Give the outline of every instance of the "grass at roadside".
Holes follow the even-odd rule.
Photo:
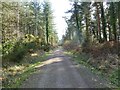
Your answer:
[[[114,73],[107,75],[106,74],[108,73],[101,72],[103,71],[96,69],[98,68],[91,66],[93,65],[89,65],[91,64],[87,62],[90,57],[89,58],[89,54],[88,56],[84,53],[78,54],[74,54],[71,52],[65,52],[66,55],[72,56],[73,60],[79,64],[81,64],[91,69],[92,72],[98,75],[107,79],[110,83],[109,82],[110,86],[115,87],[116,87],[120,88],[118,85],[118,71],[116,71],[118,70],[114,71]],[[106,76],[107,76],[107,77],[106,78]]]
[[[50,53],[44,53],[43,55],[39,55],[33,58],[33,56],[31,56],[28,58],[27,58],[26,62],[24,61],[17,65],[12,66],[6,69],[3,68],[3,80],[2,84],[3,86],[1,87],[6,88],[19,88],[19,87],[22,83],[22,82],[28,78],[29,76],[35,72],[36,72],[37,68],[36,70],[36,66],[41,64],[41,62],[47,59],[47,57],[51,55]],[[35,55],[34,53],[33,55]]]
[[[72,56],[73,60],[77,62],[79,64],[81,64],[85,66],[90,68],[92,71],[92,72],[96,72],[101,75],[103,74],[101,72],[97,70],[89,64],[86,62],[85,61],[89,58],[83,55],[84,54],[81,54],[77,55],[79,54],[74,54],[71,52],[65,52],[65,54]]]

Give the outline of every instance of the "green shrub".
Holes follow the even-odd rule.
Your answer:
[[[47,45],[46,43],[43,48],[44,48],[44,51],[48,52],[50,49],[50,44]]]
[[[109,74],[110,81],[114,84],[118,86],[120,86],[120,78],[119,77],[120,73],[120,69],[115,70],[112,74]]]
[[[17,41],[13,43],[11,42],[12,43],[8,43],[6,44],[5,42],[3,50],[5,53],[7,52],[9,53],[5,54],[3,59],[4,59],[5,62],[10,61],[16,62],[20,62],[24,57],[27,53],[32,53],[37,49],[43,49],[43,50],[48,52],[50,50],[51,46],[50,44],[46,44],[45,42],[41,42],[38,36],[36,36],[36,37],[31,34],[26,34],[24,38],[20,39],[17,43]]]
[[[16,43],[14,47],[12,52],[8,55],[9,60],[12,61],[16,62],[20,62],[20,61],[24,56],[27,52],[28,48],[20,41]]]
[[[20,62],[29,51],[29,50],[33,49],[31,50],[34,50],[38,47],[36,43],[35,38],[32,37],[31,41],[27,40],[30,38],[25,38],[24,40],[24,38],[20,40],[18,40],[20,41],[15,43],[13,48],[9,54],[3,57],[5,57],[6,60],[6,58],[10,61],[16,62]]]

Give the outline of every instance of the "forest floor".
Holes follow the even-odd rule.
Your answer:
[[[47,58],[50,54],[47,52],[45,52],[41,50],[39,50],[29,53],[27,53],[21,62],[17,63],[9,61],[7,62],[2,63],[2,74],[0,78],[0,82],[2,82],[2,88],[19,88],[19,87],[22,83],[27,78],[36,71],[36,70],[35,66],[40,65],[42,61],[46,60]],[[18,59],[19,61],[19,58]]]
[[[20,87],[23,88],[104,88],[111,87],[108,81],[104,78],[94,73],[88,68],[81,64],[79,64],[73,60],[74,58],[72,56],[65,54],[63,49],[61,48],[59,48],[50,53],[52,54],[51,55],[47,57],[48,58],[44,61],[40,63],[42,64],[36,65],[36,70],[34,74],[30,75],[30,77],[26,79]]]

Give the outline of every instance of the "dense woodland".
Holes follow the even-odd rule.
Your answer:
[[[3,70],[2,81],[3,87],[13,87],[11,86],[16,87],[15,84],[18,85],[20,85],[17,83],[21,82],[22,79],[18,79],[25,75],[29,72],[32,65],[36,63],[36,58],[31,56],[35,54],[35,55],[43,56],[40,53],[48,52],[51,49],[53,49],[58,41],[58,37],[55,29],[55,25],[53,21],[54,18],[52,8],[51,10],[51,5],[50,3],[46,1],[40,2],[35,1],[33,2],[0,2],[0,23],[1,27],[0,31],[2,35],[2,37],[0,37],[1,41],[0,47],[0,51],[2,51],[2,66]],[[35,53],[36,51],[40,51],[36,53]],[[23,67],[25,68],[20,68]]]
[[[72,51],[73,54],[78,56],[79,57],[82,55],[82,58],[80,58],[82,60],[83,58],[83,61],[92,66],[96,69],[100,71],[105,74],[106,77],[110,77],[110,78],[112,82],[117,84],[118,86],[120,78],[119,79],[120,73],[119,69],[120,61],[120,2],[71,2],[72,7],[70,10],[66,11],[66,15],[67,13],[71,13],[72,14],[70,18],[66,17],[64,17],[68,26],[65,36],[64,34],[62,39],[64,48],[68,50],[68,51]]]
[[[25,56],[38,50],[46,52],[50,51],[50,50],[55,48],[58,44],[62,46],[63,46],[63,48],[70,52],[72,52],[73,57],[77,55],[79,57],[80,55],[79,61],[83,61],[105,74],[106,77],[110,77],[112,83],[118,86],[119,86],[120,81],[119,83],[120,78],[117,76],[120,76],[120,72],[119,68],[120,62],[120,2],[74,2],[70,1],[72,7],[67,11],[65,12],[66,14],[71,13],[71,14],[70,18],[65,16],[64,17],[66,22],[68,26],[66,30],[66,32],[62,39],[62,43],[58,42],[58,38],[57,33],[55,29],[55,23],[53,22],[54,18],[50,3],[46,1],[44,1],[40,3],[33,1],[35,2],[0,2],[0,26],[1,24],[0,35],[3,37],[0,37],[1,42],[0,46],[0,50],[2,53],[2,58],[3,72],[4,70],[3,77],[3,81],[4,87],[11,87],[11,85],[15,84],[15,80],[13,84],[14,76],[18,74],[13,75],[13,71],[18,72],[20,71],[16,71],[12,68],[11,70],[11,63],[12,61],[12,66],[19,65],[19,63],[23,60]],[[9,79],[12,77],[13,79]]]
[[[37,2],[2,2],[0,3],[1,9],[1,15],[2,35],[2,51],[3,59],[7,59],[15,61],[20,61],[16,58],[22,59],[25,54],[30,50],[36,49],[37,48],[42,49],[46,51],[49,51],[49,48],[53,46],[54,46],[58,39],[55,29],[53,19],[54,18],[52,13],[51,6],[49,2],[44,2],[41,4]]]
[[[66,16],[65,18],[68,25],[68,30],[67,28],[66,34],[67,35],[63,36],[64,40],[72,40],[74,36],[73,34],[75,31],[76,30],[78,38],[80,43],[83,43],[85,41],[88,45],[90,42],[99,41],[97,42],[102,43],[106,41],[119,41],[120,27],[120,3],[118,2],[93,2],[95,3],[87,2],[78,3],[80,2],[74,2],[73,7],[68,11],[65,13],[72,13],[71,17],[69,20]]]

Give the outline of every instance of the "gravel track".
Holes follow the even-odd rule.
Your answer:
[[[21,88],[104,88],[108,85],[107,82],[96,75],[94,75],[88,68],[81,66],[83,65],[78,65],[71,60],[72,58],[64,54],[63,55],[63,50],[59,48],[60,49],[55,50],[50,57],[48,57],[49,59],[43,62],[42,65],[39,66],[36,73],[30,76],[21,86]]]

